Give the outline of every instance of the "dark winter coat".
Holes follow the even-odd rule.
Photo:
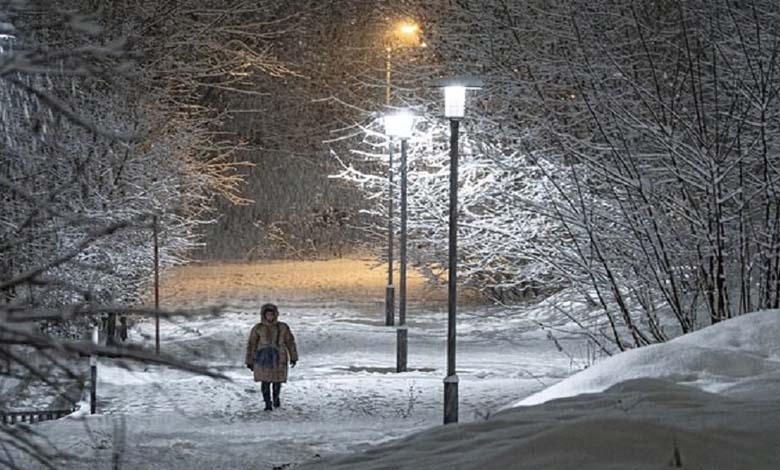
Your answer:
[[[294,337],[288,325],[278,320],[278,308],[272,304],[263,305],[262,312],[269,309],[275,312],[271,321],[266,320],[264,313],[261,323],[256,324],[252,329],[249,336],[246,352],[245,364],[253,368],[254,382],[286,382],[288,377],[288,362],[297,362],[298,356]],[[255,360],[257,352],[267,347],[273,347],[278,348],[278,356],[274,364],[266,366],[257,364]]]

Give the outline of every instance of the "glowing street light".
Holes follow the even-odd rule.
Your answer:
[[[450,120],[450,151],[449,230],[448,278],[448,323],[447,346],[447,375],[444,380],[444,424],[458,423],[458,378],[456,370],[456,329],[457,307],[457,254],[458,160],[459,122],[465,115],[465,105],[466,91],[470,89],[480,89],[482,84],[480,80],[466,77],[455,77],[435,81],[433,86],[444,89],[445,107],[444,116]]]
[[[401,111],[399,112],[389,113],[385,115],[384,123],[385,125],[385,134],[391,137],[402,139],[408,139],[412,136],[414,120],[414,115],[407,111]]]
[[[419,27],[416,23],[410,22],[405,22],[400,25],[398,29],[401,34],[405,36],[416,35],[419,31]]]
[[[407,259],[407,146],[408,140],[413,135],[414,117],[408,110],[385,115],[385,133],[391,138],[395,137],[401,139],[401,210],[400,261],[399,320],[397,330],[397,372],[407,372],[408,338],[406,323],[406,281]]]
[[[391,100],[392,54],[394,50],[406,47],[426,47],[420,39],[421,30],[418,24],[411,21],[405,21],[388,30],[385,36],[386,61],[385,76],[385,106],[390,107]],[[393,267],[393,236],[394,232],[393,223],[393,147],[392,142],[388,139],[388,152],[389,168],[388,177],[389,183],[388,198],[388,283],[386,288],[385,305],[385,311],[386,315],[385,324],[391,327],[394,323],[394,302]]]
[[[462,119],[465,115],[465,109],[466,87],[461,85],[452,85],[444,87],[445,109],[444,116],[450,119]]]
[[[403,21],[388,31],[385,38],[386,62],[386,76],[385,105],[390,107],[391,101],[391,67],[392,51],[403,48],[426,47],[426,45],[421,39],[421,29],[419,25],[412,21]]]

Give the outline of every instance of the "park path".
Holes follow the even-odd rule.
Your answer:
[[[278,285],[266,277],[272,270],[244,265],[234,277],[229,266],[189,267],[183,276],[166,278],[168,306],[193,308],[192,314],[161,322],[161,350],[220,371],[231,380],[214,380],[159,366],[139,366],[103,359],[99,365],[99,415],[80,420],[72,419],[46,425],[54,442],[79,455],[88,456],[83,468],[93,466],[95,459],[119,458],[126,468],[275,468],[332,453],[358,451],[441,423],[446,343],[446,307],[437,291],[418,284],[409,294],[428,292],[427,299],[409,302],[409,373],[395,374],[395,328],[384,326],[383,277],[364,262],[361,269],[353,263],[341,263],[344,273],[325,262],[312,272],[298,268],[298,273],[275,274]],[[466,304],[459,313],[458,362],[461,422],[482,419],[500,407],[559,381],[572,372],[568,357],[528,322],[494,307]],[[295,332],[301,359],[284,388],[282,409],[264,413],[259,389],[242,363],[248,330],[259,320],[259,307],[270,300],[279,303],[282,318]],[[129,341],[153,345],[154,322],[141,320],[131,328]],[[374,276],[377,280],[362,284],[344,301],[338,280]],[[295,290],[291,284],[300,279],[301,286],[317,278],[320,284]],[[196,307],[223,305],[217,314]],[[244,278],[247,285],[235,284],[231,278]],[[575,338],[570,338],[572,348],[578,347]],[[75,430],[80,427],[90,430],[87,434]]]

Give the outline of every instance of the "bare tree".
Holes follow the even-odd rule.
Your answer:
[[[554,289],[572,285],[603,312],[599,332],[619,349],[641,346],[752,310],[777,306],[777,232],[780,221],[777,204],[776,116],[778,111],[778,37],[772,25],[780,12],[773,2],[732,3],[724,2],[519,2],[462,0],[435,4],[408,2],[409,8],[429,19],[427,43],[439,51],[439,68],[480,74],[488,85],[470,105],[466,157],[484,161],[460,181],[465,194],[474,189],[475,205],[463,200],[462,259],[465,267],[463,281],[488,290],[518,290],[537,283]],[[432,214],[441,214],[441,201],[429,195],[445,193],[442,177],[430,191],[416,187],[411,204],[418,194]],[[424,264],[429,267],[442,266],[440,246]],[[425,157],[436,160],[443,140],[434,140]],[[501,168],[515,177],[515,185],[500,183]],[[444,231],[426,232],[441,245]],[[483,232],[469,244],[473,226]],[[501,197],[491,196],[493,188],[500,188]]]
[[[0,185],[4,211],[0,215],[0,376],[2,391],[1,408],[13,406],[17,391],[36,383],[46,390],[50,403],[60,401],[71,406],[85,384],[82,355],[93,353],[148,363],[163,364],[214,377],[221,375],[175,357],[157,356],[140,347],[91,346],[84,336],[103,314],[147,316],[156,313],[142,306],[152,270],[152,219],[160,220],[163,267],[182,262],[200,242],[202,227],[214,220],[213,203],[219,196],[237,204],[243,200],[238,191],[242,180],[235,154],[242,144],[221,130],[223,114],[209,105],[205,95],[213,89],[247,93],[245,74],[281,74],[287,71],[270,53],[271,29],[283,32],[278,24],[262,22],[267,6],[248,3],[237,11],[208,2],[179,3],[174,12],[155,2],[126,4],[121,2],[19,2],[0,2],[0,135]],[[0,432],[0,466],[19,468],[15,455],[25,454],[42,466],[51,468],[60,464],[62,455],[30,427],[1,427]],[[149,26],[143,35],[133,35],[142,26]]]

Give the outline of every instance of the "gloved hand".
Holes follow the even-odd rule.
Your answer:
[[[249,370],[253,370],[253,365],[249,364],[246,364],[246,366]]]
[[[291,361],[290,363],[293,368],[296,366],[297,362],[298,361]]]

